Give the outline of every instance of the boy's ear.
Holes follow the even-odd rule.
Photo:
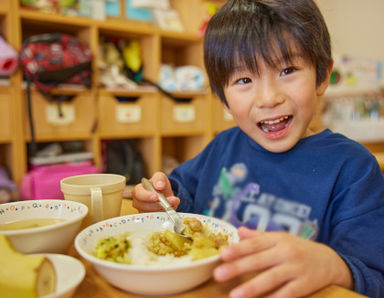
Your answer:
[[[330,77],[332,72],[334,62],[335,61],[331,60],[327,68],[326,78],[320,84],[317,88],[317,96],[319,96],[323,95],[327,88],[329,84]]]

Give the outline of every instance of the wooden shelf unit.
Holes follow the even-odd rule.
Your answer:
[[[99,76],[96,59],[93,60],[92,89],[82,89],[63,86],[54,90],[54,94],[73,95],[73,99],[62,106],[70,112],[61,123],[54,122],[55,103],[48,102],[36,89],[32,88],[32,101],[37,143],[76,141],[83,141],[87,150],[93,152],[95,165],[102,166],[102,143],[109,140],[120,139],[135,139],[144,159],[148,174],[162,170],[162,158],[165,153],[182,162],[196,155],[220,131],[235,124],[232,120],[216,116],[223,114],[223,109],[218,100],[211,95],[207,81],[204,92],[173,92],[172,95],[182,100],[173,101],[152,87],[142,87],[132,90],[111,90],[98,85]],[[69,33],[88,44],[96,58],[99,53],[99,41],[104,37],[115,37],[139,41],[143,63],[143,76],[157,82],[159,70],[162,63],[171,63],[176,66],[193,65],[203,68],[202,38],[198,34],[198,30],[206,14],[206,0],[171,0],[172,7],[177,10],[186,29],[186,32],[174,32],[163,30],[150,23],[127,19],[123,16],[113,18],[109,17],[103,21],[89,18],[46,13],[21,7],[18,0],[0,0],[0,32],[16,50],[20,49],[24,39],[36,34],[55,32]],[[9,170],[13,180],[19,185],[28,170],[28,145],[31,139],[28,122],[26,92],[22,72],[19,68],[10,78],[8,84],[0,84],[0,165],[5,165]],[[123,9],[125,0],[120,0]],[[220,4],[225,1],[215,1]]]

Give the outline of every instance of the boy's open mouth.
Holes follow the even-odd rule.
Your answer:
[[[271,120],[264,120],[259,122],[258,125],[263,131],[267,133],[276,132],[282,130],[287,127],[292,120],[293,117],[290,115],[286,115],[288,116],[283,116],[277,119]]]

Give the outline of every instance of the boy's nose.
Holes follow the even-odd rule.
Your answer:
[[[258,85],[256,89],[255,100],[255,105],[259,108],[272,108],[284,102],[284,96],[280,89],[275,83],[271,82],[262,82],[264,83]]]

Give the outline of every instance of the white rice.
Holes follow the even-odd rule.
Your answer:
[[[174,255],[159,256],[153,253],[148,250],[146,244],[153,233],[153,231],[144,232],[140,230],[139,232],[135,232],[129,235],[128,239],[131,245],[130,249],[128,251],[128,257],[130,260],[132,265],[143,265],[166,266],[171,266],[177,264],[184,264],[192,262],[192,257],[187,255],[186,256],[178,257],[172,256]]]

